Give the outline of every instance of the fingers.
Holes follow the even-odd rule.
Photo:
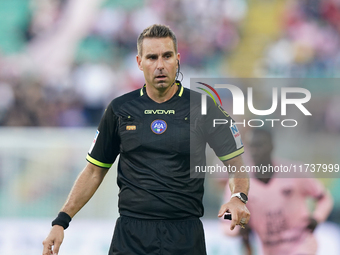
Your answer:
[[[248,224],[248,223],[250,219],[250,213],[246,206],[245,205],[242,217],[240,221],[243,221],[240,223],[244,224]]]
[[[240,212],[239,216],[240,222],[239,220],[239,225],[241,225],[241,227],[247,224],[248,224],[248,223],[250,219],[250,214],[247,208],[248,207],[244,207],[244,210]]]
[[[220,209],[218,215],[218,217],[222,217],[223,216],[225,212],[229,212],[228,209],[227,204],[223,204]]]
[[[240,225],[244,229],[244,225],[248,224],[250,218],[250,214],[249,211],[243,202],[239,201],[235,199],[236,200],[234,200],[222,205],[219,211],[218,216],[219,217],[221,217],[227,212],[231,213],[232,219],[230,227],[230,230],[235,230],[233,229],[237,226],[235,225]]]
[[[59,253],[59,249],[63,240],[64,236],[64,231],[63,227],[59,226],[60,225],[56,225],[52,227],[52,228],[49,235],[48,236],[43,242],[43,255],[56,255]]]
[[[250,214],[247,208],[245,207],[243,211],[241,213],[242,217],[241,215],[239,223],[238,225],[240,225],[242,229],[245,229],[245,225],[248,224],[250,218]]]
[[[238,223],[239,221],[238,217],[239,218],[237,213],[235,212],[231,212],[232,214],[232,219],[231,223],[230,230],[233,230]]]
[[[61,245],[61,242],[55,241],[54,244],[50,243],[46,243],[46,241],[44,241],[43,244],[44,246],[42,255],[57,255],[59,253],[59,249]],[[53,250],[52,248],[53,245]]]
[[[61,242],[56,241],[53,248],[53,255],[57,255],[58,254],[61,243]]]
[[[238,223],[238,215],[235,210],[231,209],[229,209],[229,204],[227,203],[225,204],[223,204],[220,209],[218,215],[218,217],[222,217],[226,212],[228,212],[232,214],[232,217],[230,229],[233,230]]]
[[[51,255],[52,253],[52,245],[54,244],[47,242],[45,239],[43,242],[43,251],[42,255]]]

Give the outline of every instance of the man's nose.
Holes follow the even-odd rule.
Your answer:
[[[157,62],[157,69],[160,70],[164,69],[164,62],[162,58],[159,58]]]

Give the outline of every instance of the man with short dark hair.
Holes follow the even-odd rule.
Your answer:
[[[119,186],[119,210],[120,216],[117,221],[109,253],[110,255],[153,254],[185,254],[202,255],[206,254],[203,226],[199,218],[204,215],[202,202],[204,178],[190,178],[190,154],[194,153],[196,162],[205,165],[205,148],[207,141],[218,156],[228,165],[239,167],[243,164],[240,156],[243,152],[242,143],[237,143],[228,126],[214,129],[207,124],[208,118],[199,114],[198,108],[191,109],[190,102],[200,99],[199,94],[184,88],[176,78],[179,67],[180,55],[177,51],[176,37],[169,27],[162,25],[153,25],[144,30],[138,38],[138,54],[136,58],[139,69],[143,71],[146,84],[140,89],[129,93],[115,99],[109,104],[99,125],[95,138],[86,158],[89,162],[76,181],[65,204],[52,224],[52,230],[43,243],[44,247],[43,255],[51,254],[53,245],[53,253],[58,253],[64,231],[71,219],[85,204],[95,192],[109,169],[119,154],[117,182]],[[247,224],[250,216],[245,204],[245,200],[240,198],[240,193],[246,196],[249,187],[247,174],[236,174],[230,178],[230,187],[235,196],[227,203],[222,206],[218,214],[219,218],[227,211],[233,215],[232,229],[238,224]],[[221,109],[210,102],[208,108],[208,116],[227,117]],[[197,145],[193,152],[190,147],[190,139],[195,139]]]

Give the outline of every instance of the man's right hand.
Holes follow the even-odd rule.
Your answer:
[[[58,225],[54,225],[51,230],[49,234],[43,242],[43,255],[57,255],[59,251],[59,249],[64,237],[64,229],[63,227]]]

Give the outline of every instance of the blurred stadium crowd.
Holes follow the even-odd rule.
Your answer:
[[[188,70],[185,74],[198,73],[208,70],[212,75],[228,77],[228,70],[223,65],[242,40],[242,25],[247,16],[248,4],[247,0],[183,1],[160,1],[152,0],[140,1],[66,0],[35,0],[27,1],[16,0],[1,4],[0,19],[2,26],[13,27],[11,31],[1,30],[15,34],[11,42],[11,36],[0,36],[6,39],[7,45],[0,39],[0,126],[59,126],[63,127],[86,126],[96,126],[104,109],[111,99],[126,92],[140,87],[143,82],[142,74],[136,67],[135,61],[136,49],[136,39],[143,28],[154,23],[166,23],[175,31],[179,41],[178,49],[181,54],[181,66]],[[283,13],[281,34],[277,40],[268,44],[259,62],[262,77],[336,77],[340,69],[340,0],[300,0],[285,2]],[[7,14],[12,4],[14,13],[19,12],[27,18],[15,21],[12,14]],[[331,129],[340,130],[340,123],[335,123],[337,127]]]
[[[83,150],[92,139],[93,127],[97,126],[105,108],[112,99],[120,95],[141,87],[144,82],[143,74],[137,67],[135,58],[137,54],[136,44],[138,36],[144,28],[155,23],[166,23],[177,35],[179,51],[181,55],[181,69],[184,75],[183,85],[189,88],[188,78],[206,77],[269,78],[339,78],[340,71],[340,0],[121,0],[11,0],[0,2],[0,132],[0,207],[6,204],[7,210],[0,210],[0,216],[52,216],[65,198],[68,188],[83,165]],[[311,118],[307,116],[291,137],[276,128],[277,155],[311,163],[339,163],[340,153],[340,87],[334,82],[319,80],[309,86],[313,98],[307,108],[314,114]],[[258,33],[250,30],[257,24],[249,25],[250,16],[258,18],[270,16],[256,8],[257,3],[269,4],[280,1],[280,13],[277,17],[279,26],[275,37],[261,41],[250,40],[250,43],[263,43],[260,54],[256,54],[254,66],[249,76],[238,76],[230,63],[239,57],[236,68],[242,69],[252,56],[241,47],[248,33]],[[331,190],[335,203],[329,220],[340,224],[340,178],[324,179],[324,184]],[[213,218],[220,203],[216,184],[208,181],[206,187],[206,216]],[[268,88],[264,83],[254,101],[268,101]],[[111,217],[112,211],[101,209],[108,204],[103,194],[103,205],[93,207],[99,217],[104,210]],[[57,135],[51,136],[50,130],[39,127],[90,127],[78,129],[52,129]],[[38,127],[19,129],[27,132],[17,133],[14,127]],[[237,56],[237,51],[243,51],[243,56]],[[69,177],[70,183],[65,183],[65,176]],[[88,215],[94,215],[90,207]],[[13,206],[7,208],[7,203]]]
[[[287,1],[282,19],[283,28],[280,37],[268,47],[265,53],[264,63],[265,69],[265,75],[278,75],[288,77],[338,77],[340,68],[340,53],[339,49],[340,43],[340,1],[336,0],[299,0],[297,1]]]
[[[8,54],[3,51],[0,61],[1,68],[0,85],[0,126],[59,126],[64,127],[97,125],[104,109],[111,99],[123,93],[140,87],[143,83],[142,73],[138,69],[135,61],[137,37],[146,26],[155,23],[164,23],[173,28],[179,40],[178,48],[181,55],[181,64],[196,70],[218,65],[237,45],[240,38],[239,25],[246,14],[247,6],[245,0],[215,1],[208,4],[208,1],[148,1],[130,2],[108,1],[99,7],[102,1],[94,0],[96,7],[90,10],[91,15],[84,16],[89,10],[78,8],[82,1],[74,0],[65,1],[59,0],[50,0],[46,1],[32,0],[27,7],[23,1],[22,8],[29,8],[29,18],[22,30],[17,31],[25,41],[21,51]],[[79,19],[71,19],[69,15],[83,16],[81,25]],[[71,39],[61,39],[61,36],[69,33]]]

